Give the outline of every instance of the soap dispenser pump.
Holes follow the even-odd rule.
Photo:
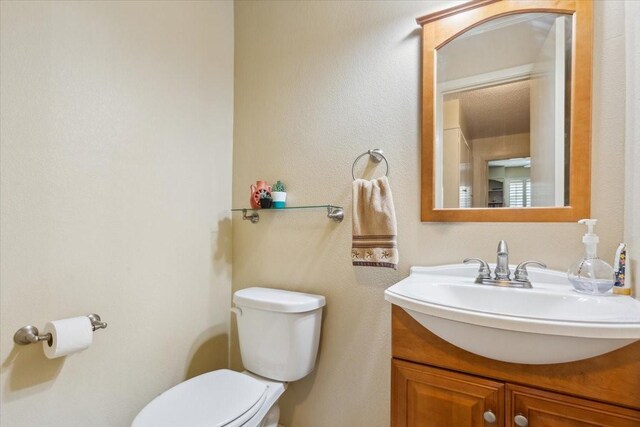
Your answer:
[[[613,268],[607,263],[598,258],[597,253],[598,236],[594,232],[594,228],[597,222],[597,219],[583,219],[577,222],[587,226],[587,233],[583,236],[582,241],[585,246],[585,256],[572,265],[568,271],[568,278],[577,292],[593,294],[602,294],[607,292],[614,286],[615,278]]]

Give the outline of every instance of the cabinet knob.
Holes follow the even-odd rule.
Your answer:
[[[495,423],[497,419],[495,414],[490,410],[487,410],[483,415],[484,421],[491,424]]]
[[[519,427],[527,427],[528,425],[528,421],[526,417],[521,414],[519,414],[514,417],[514,423]]]

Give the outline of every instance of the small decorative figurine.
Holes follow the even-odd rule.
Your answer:
[[[264,209],[272,208],[271,207],[272,203],[272,199],[271,195],[267,192],[261,192],[260,195],[260,207]]]
[[[270,201],[271,199],[271,188],[266,181],[259,180],[254,184],[250,186],[251,191],[250,204],[253,209],[257,209],[261,207],[261,202],[262,194],[267,194]]]

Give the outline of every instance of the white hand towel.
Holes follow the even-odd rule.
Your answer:
[[[387,177],[370,180],[356,179],[353,183],[353,216],[352,229],[353,233],[352,250],[352,261],[354,266],[364,266],[385,267],[397,269],[398,258],[397,241],[397,226],[394,206],[391,191]]]

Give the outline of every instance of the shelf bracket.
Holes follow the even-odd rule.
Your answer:
[[[344,212],[342,208],[333,206],[328,206],[327,209],[327,217],[337,222],[342,222],[342,221],[344,217]]]
[[[298,206],[288,207],[281,210],[279,209],[265,209],[271,211],[281,211],[287,209],[298,209],[321,208],[327,208],[327,217],[332,220],[338,222],[342,222],[344,218],[344,211],[342,207],[330,205],[323,205],[319,206]],[[260,218],[259,214],[256,209],[249,208],[237,209],[232,209],[232,211],[242,211],[242,220],[249,220],[253,224],[258,223]]]
[[[252,211],[251,215],[247,215],[247,209],[242,209],[242,214],[243,212],[242,219],[245,220],[249,220],[252,222],[251,223],[255,224],[259,222],[259,216],[258,212]]]

